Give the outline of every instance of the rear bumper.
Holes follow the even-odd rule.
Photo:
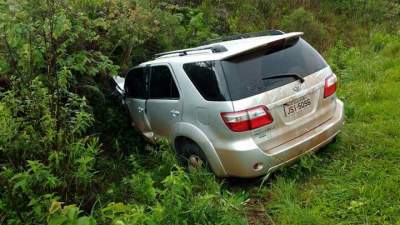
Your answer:
[[[319,126],[308,132],[294,139],[267,151],[257,148],[242,151],[228,150],[217,150],[219,156],[226,172],[226,176],[249,177],[255,177],[271,173],[271,172],[280,167],[295,160],[303,155],[317,150],[328,144],[340,131],[344,123],[344,107],[342,102],[338,99],[335,113],[333,117]],[[255,167],[253,166],[257,163],[262,166]]]

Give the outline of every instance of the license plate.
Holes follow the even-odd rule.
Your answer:
[[[298,112],[304,111],[310,108],[312,103],[311,100],[310,96],[304,96],[299,98],[285,104],[284,103],[284,108],[285,116],[287,116],[287,117],[295,114]]]

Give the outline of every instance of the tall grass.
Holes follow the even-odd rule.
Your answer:
[[[400,168],[398,164],[400,157],[400,124],[399,120],[400,88],[400,36],[382,36],[378,33],[369,45],[358,48],[346,48],[340,43],[327,53],[328,60],[339,77],[339,86],[338,97],[345,101],[346,111],[346,123],[336,142],[328,146],[316,155],[311,167],[312,172],[306,172],[302,163],[282,170],[264,191],[272,196],[270,201],[265,203],[268,213],[277,224],[398,224],[400,220],[400,192],[398,186],[400,182]]]

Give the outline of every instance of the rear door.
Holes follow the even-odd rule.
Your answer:
[[[154,136],[146,113],[146,108],[148,80],[148,68],[141,67],[132,69],[127,75],[125,81],[124,88],[126,97],[125,102],[129,110],[130,116],[132,120],[132,125],[140,132],[146,137],[150,139]]]
[[[262,149],[267,152],[272,149],[306,133],[331,118],[334,112],[335,103],[329,99],[324,99],[323,95],[325,78],[333,73],[322,57],[306,42],[300,38],[296,38],[279,46],[254,52],[228,60],[222,61],[224,71],[233,102],[234,109],[237,111],[261,105],[267,106],[273,117],[274,121],[271,125],[249,132],[253,137],[257,145]]]
[[[182,100],[179,92],[177,83],[173,73],[173,71],[169,64],[157,64],[150,67],[149,90],[149,98],[146,107],[147,114],[152,128],[156,136],[169,137],[173,131],[175,123],[181,120],[182,116]]]

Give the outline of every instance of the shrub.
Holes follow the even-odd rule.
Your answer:
[[[83,216],[79,216],[80,212],[79,208],[74,205],[70,205],[62,207],[60,202],[54,201],[51,206],[48,213],[47,222],[50,225],[95,225],[96,223],[95,219],[93,217]]]
[[[8,206],[4,213],[5,218],[15,224],[43,223],[43,216],[36,216],[40,210],[32,210],[49,207],[41,204],[48,204],[49,201],[40,200],[49,193],[52,199],[62,199],[66,202],[80,202],[84,205],[91,203],[93,195],[89,194],[91,189],[96,186],[95,167],[100,148],[99,139],[88,132],[94,122],[87,100],[82,94],[89,84],[83,85],[97,76],[115,74],[118,68],[101,50],[99,41],[112,35],[101,37],[102,25],[93,15],[91,10],[108,7],[106,3],[86,1],[86,3],[72,2],[68,5],[62,1],[27,1],[0,3],[1,16],[0,27],[2,31],[1,46],[5,51],[0,54],[0,74],[9,78],[11,82],[10,88],[2,94],[0,109],[2,115],[0,119],[0,176],[2,204]],[[110,19],[109,24],[119,23],[118,19]],[[85,13],[80,12],[80,7],[87,8]],[[125,13],[132,13],[132,8]]]
[[[326,49],[328,45],[327,40],[327,34],[324,25],[320,22],[314,17],[313,13],[308,11],[303,8],[298,8],[288,15],[283,17],[281,24],[280,23],[282,30],[290,32],[295,31],[299,31],[304,32],[305,39],[314,45],[319,47],[321,49]]]

